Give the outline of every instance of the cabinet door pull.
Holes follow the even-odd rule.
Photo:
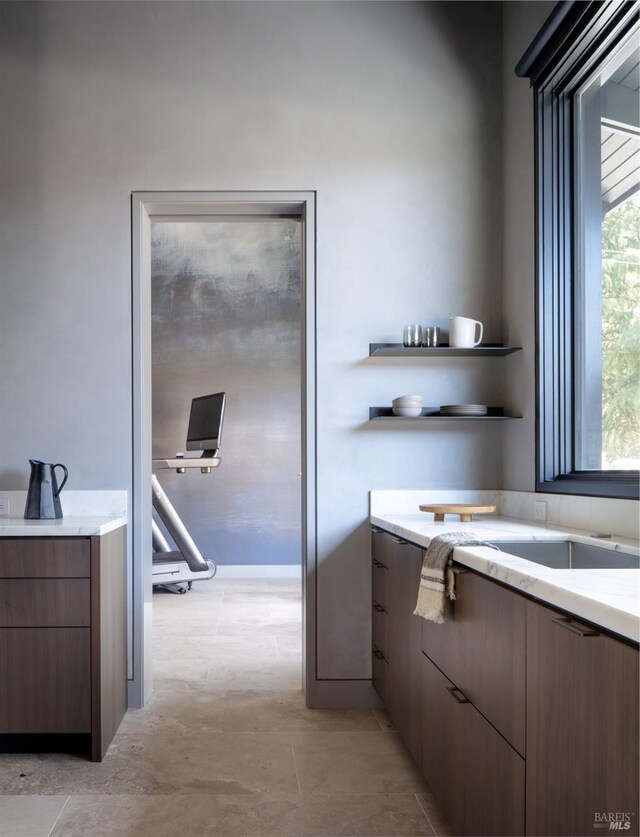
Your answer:
[[[565,617],[551,618],[551,620],[554,624],[558,625],[575,634],[582,637],[587,637],[598,636],[601,634],[597,630],[575,623],[571,620]]]
[[[373,608],[378,612],[385,612],[384,607],[374,600],[373,603]]]
[[[372,650],[373,655],[378,659],[384,659],[384,656],[380,650],[374,647]]]
[[[458,575],[467,574],[468,570],[463,568],[455,567],[451,567],[452,571],[454,575]]]
[[[402,539],[398,538],[394,536],[392,539],[394,542],[400,545],[406,545],[409,543],[408,542]]]
[[[373,565],[377,568],[381,569],[385,569],[386,565],[374,558],[372,560]]]
[[[372,534],[376,534],[375,535],[384,533],[383,532],[383,530],[377,527],[373,526],[372,527]]]
[[[456,701],[456,702],[460,704],[464,704],[469,702],[468,698],[456,687],[448,687],[447,690]]]

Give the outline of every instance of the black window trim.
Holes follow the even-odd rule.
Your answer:
[[[559,2],[515,69],[517,76],[530,78],[534,93],[536,207],[536,490],[540,492],[636,499],[640,496],[638,471],[574,471],[573,373],[574,365],[573,324],[574,320],[572,207],[574,154],[574,94],[609,51],[625,38],[638,23],[639,7],[634,0],[619,2],[592,0],[588,2]]]

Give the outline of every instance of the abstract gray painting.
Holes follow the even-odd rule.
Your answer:
[[[153,456],[168,456],[184,450],[191,398],[219,391],[228,393],[220,453],[223,464],[207,476],[197,470],[181,475],[166,471],[158,473],[160,481],[203,554],[221,564],[299,564],[301,560],[301,383],[301,223],[292,219],[196,221],[152,223]]]

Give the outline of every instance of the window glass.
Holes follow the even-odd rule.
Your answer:
[[[637,32],[622,43],[581,89],[576,97],[575,120],[577,157],[575,192],[575,306],[574,331],[575,405],[574,451],[576,471],[637,470],[640,466],[640,56]]]

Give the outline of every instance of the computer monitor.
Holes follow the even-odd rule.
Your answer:
[[[225,392],[197,397],[192,400],[190,415],[187,434],[186,451],[202,451],[205,457],[214,457],[220,445],[225,405]]]

